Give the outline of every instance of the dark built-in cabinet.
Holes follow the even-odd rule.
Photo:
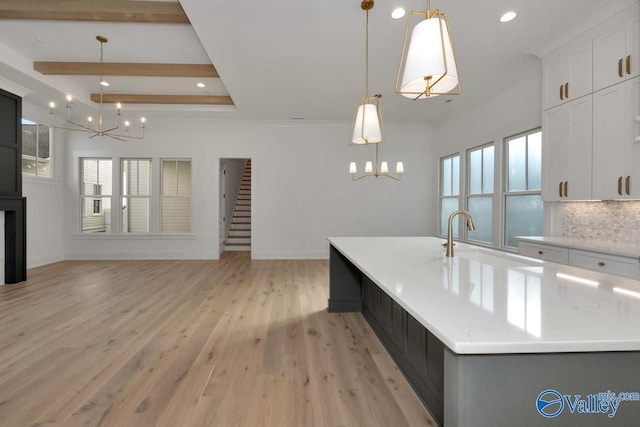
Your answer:
[[[21,98],[0,89],[0,210],[5,212],[4,242],[5,246],[5,280],[7,284],[20,282],[26,280],[26,200],[22,195],[22,142],[21,123],[22,109]]]
[[[394,359],[408,380],[440,425],[443,425],[444,385],[444,344],[363,273],[362,278],[362,311],[365,318],[387,350]]]

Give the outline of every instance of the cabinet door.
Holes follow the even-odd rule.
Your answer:
[[[593,93],[593,198],[598,200],[624,199],[624,182],[626,175],[625,129],[627,124],[625,84],[618,84]]]
[[[429,331],[427,331],[427,375],[428,383],[434,390],[434,394],[439,397],[443,396],[444,390],[444,355],[445,347],[443,343]]]
[[[640,3],[636,3],[636,5],[632,8],[633,12],[629,15],[632,17],[628,19],[626,25],[627,34],[626,39],[626,54],[629,58],[629,68],[627,78],[632,78],[640,75]],[[627,59],[625,56],[625,62]]]
[[[593,73],[592,69],[593,59],[592,41],[589,41],[572,50],[567,54],[568,58],[568,74],[567,84],[565,88],[566,101],[575,100],[592,92],[592,79]]]
[[[640,198],[640,77],[636,77],[627,81],[625,85],[626,87],[626,108],[627,112],[625,118],[627,129],[625,134],[626,148],[626,155],[627,165],[626,169],[629,189],[627,187],[627,182],[625,182],[625,192],[629,190],[628,198],[636,199]]]
[[[620,82],[625,79],[624,67],[626,31],[624,22],[615,21],[613,22],[608,22],[598,30],[599,34],[593,39],[593,76],[594,92]]]
[[[568,63],[565,57],[561,56],[556,58],[545,61],[543,68],[543,109],[545,110],[553,107],[559,105],[564,102],[564,94],[563,89],[564,85],[567,81],[568,71],[567,72]]]
[[[544,181],[542,197],[544,201],[583,200],[591,199],[592,128],[592,96],[588,95],[568,103],[543,112],[543,131]]]
[[[598,29],[593,41],[593,90],[596,91],[639,75],[640,69],[640,8],[637,4],[602,24]]]
[[[548,202],[559,201],[563,199],[563,184],[568,178],[567,171],[564,167],[564,162],[570,157],[569,146],[569,109],[562,105],[543,112],[543,130],[542,134],[543,142],[543,157],[544,179],[542,191],[542,200]]]
[[[422,380],[426,380],[427,376],[427,341],[426,343],[427,332],[425,328],[415,319],[412,316],[405,312],[405,322],[406,328],[405,333],[406,353],[405,351],[406,358],[418,374]]]
[[[376,320],[379,320],[379,289],[377,285],[367,277],[363,275],[362,284],[362,299],[364,307],[371,313]]]
[[[550,58],[546,59],[543,64],[543,109],[545,110],[569,101],[579,98],[592,92],[592,42],[590,41],[561,52]]]

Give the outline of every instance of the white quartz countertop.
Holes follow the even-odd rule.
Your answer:
[[[604,252],[609,254],[622,256],[640,259],[640,244],[625,243],[602,240],[569,237],[549,236],[525,236],[521,237],[515,237],[519,240],[527,242],[545,244],[549,245],[589,251]]]
[[[443,247],[444,239],[431,237],[334,237],[328,239],[332,245],[455,353],[464,354],[576,352],[615,351],[640,351],[640,281],[532,259],[499,251],[455,242],[455,258],[446,258]]]

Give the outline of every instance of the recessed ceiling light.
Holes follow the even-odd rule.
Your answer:
[[[406,15],[404,14],[406,13],[404,8],[399,7],[395,9],[394,9],[391,15],[392,18],[395,19],[399,19]]]
[[[517,16],[516,12],[512,11],[509,11],[505,13],[500,17],[500,22],[505,23],[513,20]]]
[[[196,85],[198,86],[196,87],[203,88],[205,87],[205,84],[201,82],[198,82]]]

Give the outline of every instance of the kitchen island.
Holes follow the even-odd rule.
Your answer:
[[[426,237],[330,238],[330,312],[361,311],[436,420],[445,427],[520,426],[628,426],[637,425],[640,413],[640,281],[632,280],[510,254],[457,242],[453,259],[444,256],[443,239]]]

